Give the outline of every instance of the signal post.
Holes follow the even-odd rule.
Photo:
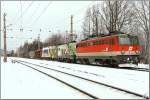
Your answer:
[[[5,12],[3,16],[4,26],[3,30],[4,32],[4,57],[3,61],[6,62],[7,62],[7,51],[6,38],[6,20],[5,16],[6,18],[6,14]]]

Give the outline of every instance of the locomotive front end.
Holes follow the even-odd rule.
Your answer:
[[[118,59],[121,60],[118,62],[123,63],[131,63],[136,64],[138,63],[140,59],[139,58],[140,52],[140,48],[139,41],[137,36],[128,34],[123,34],[125,35],[121,35],[118,37],[119,43],[119,45],[120,55],[118,55]]]

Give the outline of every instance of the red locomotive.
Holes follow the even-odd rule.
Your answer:
[[[97,37],[84,40],[78,43],[72,43],[68,44],[58,45],[57,46],[58,49],[55,49],[56,52],[54,54],[53,50],[51,53],[53,54],[48,54],[47,56],[41,56],[46,52],[42,52],[42,50],[43,49],[35,51],[35,58],[43,58],[43,59],[47,57],[50,58],[52,55],[57,58],[54,59],[58,59],[57,56],[58,54],[60,58],[62,57],[62,59],[68,57],[67,59],[72,60],[73,57],[74,62],[86,64],[91,64],[94,62],[98,63],[99,64],[108,64],[115,65],[127,63],[132,63],[137,64],[139,61],[140,50],[141,48],[139,44],[138,36],[131,34],[126,34],[122,33],[118,34],[118,32],[114,32],[113,34],[105,36]],[[65,56],[61,56],[60,57],[60,53],[63,53],[64,49],[68,50],[69,56],[63,57]],[[56,46],[55,46],[52,46],[43,48],[44,51],[46,49],[44,48],[49,48],[46,50],[50,50],[50,48],[54,47],[56,48]],[[63,54],[61,54],[61,55],[65,55]]]
[[[138,38],[136,35],[126,34],[115,34],[113,35],[112,35],[101,37],[92,38],[87,40],[82,41],[76,45],[76,53],[77,61],[81,63],[92,63],[94,62],[102,64],[108,64],[117,65],[123,63],[138,63],[139,59],[140,47],[139,43]]]

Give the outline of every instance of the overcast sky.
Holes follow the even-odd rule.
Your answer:
[[[74,28],[74,32],[79,33],[81,33],[82,30],[81,29],[82,22],[87,8],[92,6],[94,3],[98,3],[98,1],[20,1],[1,1],[1,24],[3,29],[3,14],[4,12],[7,13],[6,19],[6,23],[7,25],[11,24],[13,25],[6,28],[9,29],[14,29],[11,31],[12,30],[7,30],[7,37],[11,37],[12,36],[17,37],[17,39],[12,39],[8,38],[7,41],[7,46],[8,50],[11,50],[16,48],[14,47],[19,47],[21,44],[22,46],[25,41],[32,42],[36,37],[37,39],[39,32],[41,37],[41,39],[43,42],[50,34],[58,32],[58,30],[60,30],[59,32],[65,32],[66,30],[70,31],[70,16],[72,15],[74,16],[73,20],[74,24],[73,23]],[[1,32],[1,47],[3,50],[3,32]],[[19,28],[23,28],[23,32],[20,32]],[[40,28],[42,31],[40,32]],[[28,39],[31,38],[32,36],[32,39]]]

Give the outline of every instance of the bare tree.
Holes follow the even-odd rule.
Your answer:
[[[92,6],[93,7],[87,9],[85,20],[84,20],[82,28],[84,33],[87,34],[89,30],[93,32],[98,36],[102,34],[109,33],[113,31],[117,31],[130,32],[127,30],[131,30],[130,26],[132,26],[132,24],[131,24],[134,18],[135,14],[134,10],[132,6],[132,2],[123,0],[119,1],[115,0],[116,1],[106,0],[108,1],[104,1],[100,4],[96,4]],[[89,27],[90,24],[90,29]],[[90,17],[87,17],[88,16]]]
[[[98,22],[99,18],[98,13],[99,13],[99,9],[97,4],[96,4],[94,5],[93,5],[91,9],[92,9],[92,14],[91,18],[92,16],[92,21],[93,27],[92,28],[92,32],[98,36],[99,32],[99,26],[98,28],[99,24],[99,20]]]
[[[57,45],[65,43],[65,38],[62,34],[64,33],[60,34],[61,33],[57,34],[56,33],[54,34],[53,35],[48,37],[44,42],[43,44],[45,48],[47,46]]]
[[[51,41],[52,45],[54,45],[63,44],[65,41],[64,37],[60,34],[54,34],[53,36],[52,34]]]
[[[144,51],[145,62],[148,63],[150,59],[149,56],[149,49],[150,51],[149,46],[150,32],[150,1],[138,1],[137,3],[136,1],[134,7],[136,11],[136,17],[140,27],[144,30],[143,31],[145,38],[145,51],[144,49],[145,53]]]
[[[83,31],[83,32],[86,36],[86,37],[91,35],[95,35],[98,36],[99,34],[100,32],[101,34],[101,29],[103,28],[99,27],[101,22],[99,14],[99,7],[98,6],[100,5],[97,4],[95,5],[94,5],[90,8],[88,8],[85,15],[85,19],[84,19],[82,27]]]
[[[118,0],[113,1],[107,0],[109,1],[104,1],[102,5],[101,5],[102,7],[100,12],[99,13],[101,17],[102,21],[103,19],[103,24],[104,24],[108,32],[117,31],[126,31],[125,28],[128,24],[130,24],[134,16],[134,14],[132,5],[131,1],[129,4],[129,1],[122,0],[120,1],[116,1]]]
[[[38,41],[36,38],[35,40],[30,43],[29,43],[26,41],[22,47],[21,45],[18,49],[19,55],[21,57],[29,57],[29,52],[32,51],[34,52],[35,51],[38,49]],[[42,48],[43,44],[44,43],[40,42],[40,48]]]
[[[86,12],[82,26],[82,31],[84,35],[84,38],[86,38],[90,35],[91,31],[91,25],[92,27],[91,23],[92,25],[91,20],[91,8],[88,8],[86,11]]]

